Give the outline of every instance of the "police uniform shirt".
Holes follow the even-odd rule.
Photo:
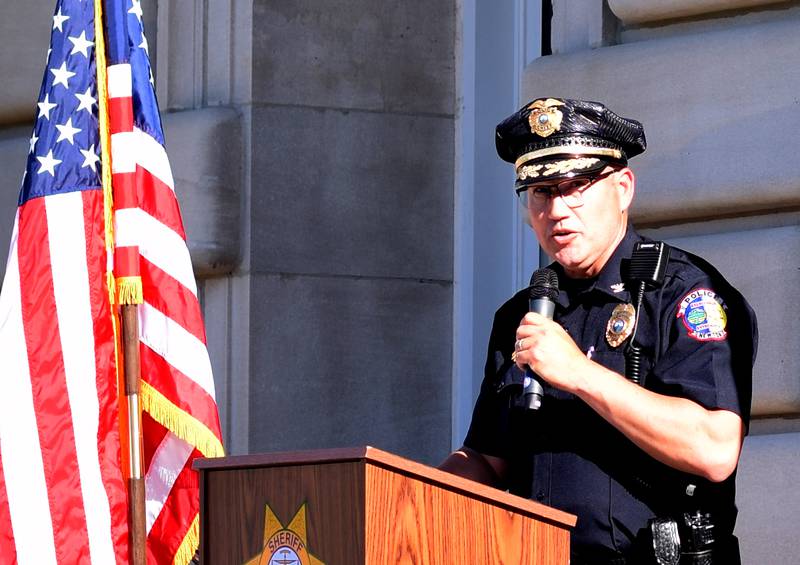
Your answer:
[[[734,491],[735,475],[718,484],[673,469],[651,458],[574,395],[554,388],[541,379],[545,391],[539,411],[511,408],[509,387],[502,387],[520,371],[511,360],[519,322],[528,310],[528,289],[518,292],[496,312],[490,340],[485,375],[464,445],[481,453],[502,458],[510,464],[509,491],[579,516],[571,537],[573,560],[581,556],[608,558],[628,554],[652,517],[669,517],[698,508],[713,514],[717,537],[732,533],[735,518]],[[636,340],[644,349],[644,386],[657,393],[690,399],[708,409],[725,409],[740,415],[747,426],[750,411],[752,367],[757,340],[755,317],[747,302],[711,265],[691,254],[672,248],[663,286],[645,292]],[[629,226],[623,240],[596,279],[570,280],[559,265],[550,266],[558,273],[561,288],[554,317],[590,359],[624,376],[626,341],[613,347],[607,337],[607,327],[616,306],[633,302],[635,297],[624,283],[623,273],[635,243],[643,239]]]

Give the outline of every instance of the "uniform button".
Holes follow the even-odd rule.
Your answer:
[[[536,499],[541,502],[542,501],[545,499],[545,492],[540,490],[536,494]]]

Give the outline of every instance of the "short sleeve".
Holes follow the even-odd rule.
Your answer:
[[[485,378],[474,408],[470,426],[464,441],[464,445],[480,453],[506,459],[510,457],[510,439],[511,427],[509,423],[510,413],[507,396],[498,394],[494,385]]]
[[[728,284],[705,277],[679,289],[665,309],[662,320],[662,335],[666,338],[662,354],[655,364],[648,379],[648,388],[663,394],[688,398],[708,409],[722,409],[731,411],[741,416],[745,423],[749,421],[752,390],[752,370],[757,342],[755,315],[740,293]]]
[[[495,316],[489,341],[483,379],[468,432],[464,441],[465,446],[483,454],[509,459],[513,452],[513,427],[511,423],[511,409],[509,403],[509,394],[500,390],[503,380],[513,380],[511,372],[519,370],[511,359],[516,329],[524,312],[514,306],[514,298],[498,310]]]

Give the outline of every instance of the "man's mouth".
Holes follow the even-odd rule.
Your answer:
[[[551,234],[551,237],[554,242],[560,245],[566,244],[573,240],[578,235],[577,232],[572,231],[563,229],[554,229]]]

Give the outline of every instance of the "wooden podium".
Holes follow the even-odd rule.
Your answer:
[[[569,560],[569,528],[575,525],[576,517],[551,508],[370,447],[200,459],[193,464],[200,474],[200,556],[202,565],[412,565],[502,565],[567,565]]]

